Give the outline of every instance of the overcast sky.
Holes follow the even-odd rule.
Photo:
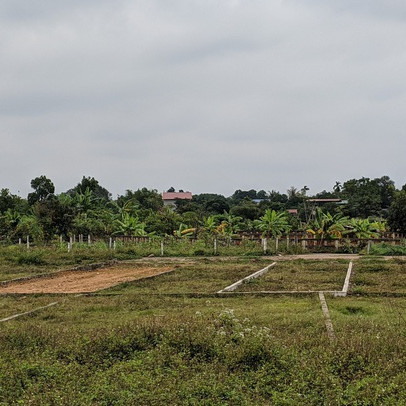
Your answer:
[[[165,190],[172,186],[197,193],[212,192],[229,196],[237,189],[259,189],[285,191],[291,186],[299,188],[307,185],[312,193],[331,189],[337,180],[343,182],[352,178],[390,176],[399,189],[406,181],[406,111],[406,1],[399,0],[97,0],[0,0],[0,187],[25,196],[30,190],[30,180],[44,174],[53,181],[58,193],[75,186],[84,175],[94,177],[115,196],[142,187]]]

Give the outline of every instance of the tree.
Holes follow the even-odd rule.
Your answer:
[[[240,217],[244,219],[253,220],[257,219],[260,215],[260,210],[258,204],[252,201],[246,200],[240,203],[240,204],[235,206],[230,209],[230,213],[233,215]]]
[[[120,205],[124,205],[127,201],[131,200],[137,202],[140,208],[148,210],[159,211],[163,206],[163,202],[161,194],[154,189],[150,190],[144,187],[145,188],[139,189],[136,191],[127,190],[125,195],[119,196],[117,199],[117,203]]]
[[[83,176],[82,180],[75,187],[65,192],[72,196],[76,194],[85,194],[86,190],[91,191],[93,195],[96,199],[100,199],[104,201],[109,201],[111,197],[111,193],[106,189],[100,185],[98,181],[93,177],[87,177]]]
[[[364,239],[375,238],[379,236],[379,231],[381,231],[383,223],[372,222],[368,219],[359,219],[351,218],[348,224],[349,230],[345,232],[348,235],[352,235],[359,239]]]
[[[402,233],[406,235],[406,190],[405,185],[402,189],[396,193],[392,203],[388,211],[388,215],[387,220],[389,226],[393,231]]]
[[[349,221],[348,217],[343,216],[339,213],[332,216],[329,212],[325,213],[319,208],[317,208],[315,218],[309,226],[308,224],[307,232],[308,232],[314,235],[316,239],[320,240],[321,242],[326,239],[338,239],[342,238],[346,231]]]
[[[344,183],[341,192],[341,197],[348,200],[348,204],[343,209],[344,213],[351,217],[367,218],[371,216],[380,216],[385,215],[387,210],[392,202],[395,191],[394,183],[386,176],[372,180],[364,177],[360,179],[352,179]]]
[[[203,213],[208,214],[220,214],[224,212],[229,210],[229,205],[227,199],[222,195],[216,194],[212,194],[204,193],[206,194],[201,194],[193,196],[192,203],[197,203],[201,208]]]
[[[262,232],[262,237],[272,237],[276,238],[280,237],[284,233],[289,232],[290,228],[287,212],[277,212],[274,210],[267,209],[265,213],[260,219],[255,222],[257,228]]]
[[[31,186],[34,190],[34,192],[28,194],[28,204],[32,205],[39,201],[43,201],[48,198],[53,197],[55,190],[54,183],[53,185],[52,181],[45,176],[41,176],[31,180]]]
[[[131,216],[127,213],[124,213],[121,219],[115,221],[115,229],[114,234],[130,236],[145,236],[148,234],[145,230],[146,224],[140,221],[138,217]]]

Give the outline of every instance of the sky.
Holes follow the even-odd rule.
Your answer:
[[[300,189],[305,185],[314,193],[332,189],[336,181],[388,175],[399,189],[405,184],[406,120],[406,2],[398,0],[81,0],[0,0],[0,187],[24,197],[30,192],[30,180],[43,174],[52,180],[58,193],[71,189],[85,176],[94,177],[115,196],[143,187],[162,191],[172,187],[198,193],[219,193],[229,197],[236,189],[276,190],[283,193],[292,186]]]

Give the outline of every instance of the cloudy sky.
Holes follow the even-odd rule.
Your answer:
[[[398,188],[405,184],[406,120],[406,2],[399,0],[35,0],[0,0],[0,187],[25,196],[30,190],[30,179],[43,174],[53,181],[58,193],[75,186],[83,176],[93,176],[115,196],[143,186],[161,191],[172,186],[197,193],[210,192],[231,195],[235,189],[257,189],[286,191],[291,185],[300,188],[306,185],[315,193],[352,178],[390,176]]]

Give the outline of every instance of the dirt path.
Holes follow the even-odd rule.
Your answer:
[[[157,275],[168,272],[170,268],[134,267],[116,266],[107,268],[90,271],[71,271],[61,272],[51,278],[44,278],[34,279],[2,286],[0,286],[0,294],[5,293],[24,293],[28,294],[41,293],[82,293],[93,292],[113,286],[121,283],[135,280]]]

